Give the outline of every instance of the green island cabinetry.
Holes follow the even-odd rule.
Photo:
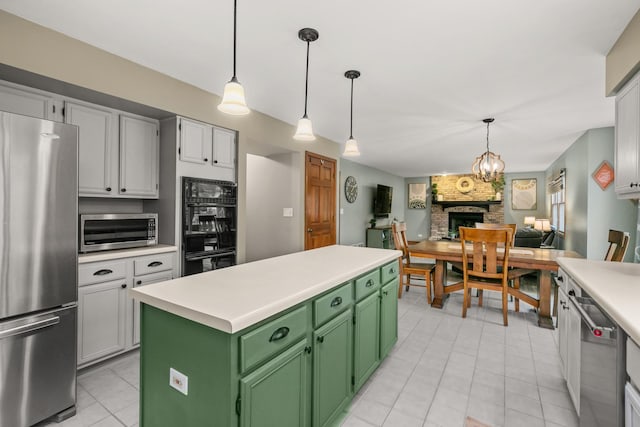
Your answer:
[[[297,427],[308,426],[318,427],[335,425],[344,415],[354,395],[387,355],[397,340],[397,295],[399,264],[396,258],[390,261],[384,263],[246,328],[230,333],[185,318],[146,303],[142,306],[141,337],[141,400],[140,425],[144,427],[183,426]],[[184,394],[169,386],[170,367],[188,377],[188,395]]]

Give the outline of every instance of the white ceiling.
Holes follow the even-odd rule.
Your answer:
[[[297,38],[298,29],[309,26],[319,31],[319,40],[311,44],[308,112],[316,133],[343,145],[349,134],[349,80],[343,76],[347,69],[359,69],[363,75],[355,81],[354,134],[363,155],[353,160],[403,177],[469,172],[472,161],[486,148],[486,129],[481,119],[495,116],[490,132],[490,148],[505,160],[507,172],[543,171],[587,129],[609,126],[614,124],[614,100],[604,96],[605,56],[640,6],[640,0],[409,0],[383,1],[359,0],[238,0],[238,79],[244,86],[249,107],[295,125],[303,113],[305,44]],[[0,8],[219,95],[232,73],[232,0],[100,0],[0,0]]]

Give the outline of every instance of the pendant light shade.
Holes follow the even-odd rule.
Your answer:
[[[295,140],[304,141],[311,141],[315,140],[315,136],[313,132],[311,120],[307,116],[308,83],[309,63],[309,49],[310,43],[318,39],[319,35],[317,30],[310,28],[303,28],[298,33],[299,39],[307,43],[306,63],[305,86],[304,116],[298,121],[296,132],[293,137]]]
[[[345,73],[345,77],[351,80],[351,86],[350,109],[350,136],[345,145],[345,148],[342,155],[346,157],[352,157],[359,156],[360,154],[356,140],[353,136],[353,81],[360,76],[360,72],[356,70],[350,70]]]
[[[482,121],[487,124],[487,149],[481,156],[477,157],[472,165],[472,172],[476,179],[481,179],[482,181],[489,182],[498,178],[500,174],[504,172],[505,164],[503,160],[497,155],[489,150],[489,125],[495,120],[492,118],[487,118]]]
[[[238,81],[236,75],[236,38],[237,4],[237,0],[234,0],[234,22],[233,26],[234,30],[233,39],[233,75],[230,81],[225,85],[222,102],[217,106],[218,110],[224,113],[232,115],[247,115],[251,110],[247,107],[243,87]]]

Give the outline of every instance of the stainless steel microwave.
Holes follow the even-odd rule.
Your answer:
[[[97,251],[128,248],[149,246],[157,244],[157,213],[145,213],[143,214],[86,214],[80,215],[79,227],[80,249],[82,253]]]

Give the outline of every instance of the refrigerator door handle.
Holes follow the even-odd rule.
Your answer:
[[[52,326],[60,322],[60,316],[53,316],[53,317],[28,324],[12,328],[4,331],[0,331],[0,339],[2,339],[30,332]]]

